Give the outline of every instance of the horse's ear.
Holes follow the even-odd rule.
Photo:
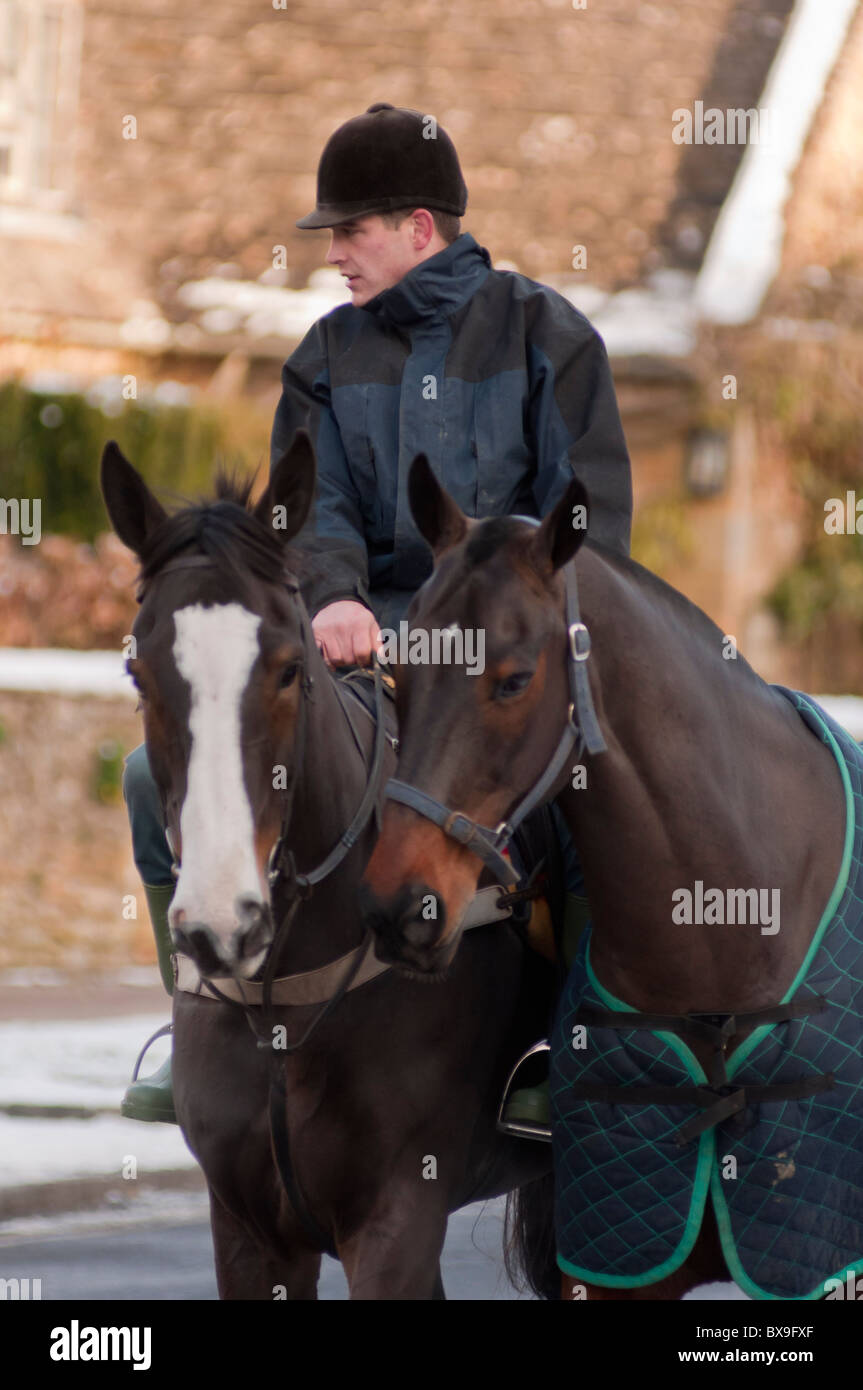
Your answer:
[[[142,548],[147,538],[157,525],[166,519],[167,514],[137,471],[125,457],[114,440],[106,444],[101,458],[100,475],[101,490],[112,526],[122,542],[140,557]]]
[[[316,480],[316,461],[310,434],[304,429],[298,429],[290,445],[273,466],[268,485],[255,507],[254,515],[265,525],[273,528],[280,540],[287,543],[301,530],[307,519],[314,499]]]
[[[574,475],[565,492],[553,509],[544,519],[531,541],[531,550],[536,567],[541,571],[557,571],[575,555],[587,536],[589,515],[589,500],[587,492],[580,480]]]
[[[408,495],[413,518],[421,534],[430,546],[436,559],[447,550],[461,541],[468,532],[468,520],[453,499],[438,482],[424,453],[416,455],[410,467],[408,479]]]

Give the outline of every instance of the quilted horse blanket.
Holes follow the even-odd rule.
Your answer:
[[[606,1287],[638,1287],[658,1281],[677,1270],[694,1246],[710,1192],[729,1270],[743,1290],[756,1299],[813,1299],[842,1296],[863,1269],[863,790],[863,749],[809,697],[776,686],[835,755],[846,793],[846,831],[840,872],[805,959],[774,1020],[762,1022],[709,1079],[686,1042],[687,1026],[663,1029],[655,1016],[639,1015],[605,989],[592,970],[588,927],[558,1008],[551,1047],[552,1133],[555,1169],[558,1264],[570,1276]],[[698,1035],[719,1038],[729,1016],[689,1016]]]

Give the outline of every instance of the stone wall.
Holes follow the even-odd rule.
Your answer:
[[[145,901],[132,858],[127,817],[117,786],[118,761],[141,741],[139,718],[128,701],[0,691],[0,863],[0,970],[42,966],[77,971],[109,970],[156,960]],[[134,905],[123,899],[134,894]]]
[[[125,258],[130,255],[167,300],[174,285],[230,260],[250,279],[270,267],[273,243],[285,243],[293,283],[300,286],[324,257],[325,235],[297,232],[293,222],[314,205],[316,163],[325,140],[338,124],[380,99],[434,113],[456,139],[471,194],[466,226],[493,252],[534,276],[569,269],[573,243],[588,245],[590,280],[609,289],[638,280],[646,267],[673,256],[679,232],[691,260],[695,242],[702,246],[741,151],[726,147],[701,147],[695,164],[671,138],[672,111],[699,98],[746,106],[755,104],[791,0],[673,0],[660,4],[607,0],[578,10],[567,0],[416,0],[359,4],[343,0],[290,0],[282,10],[262,0],[144,0],[121,8],[107,0],[86,0],[75,183],[77,204]],[[137,139],[122,139],[124,116],[137,120]]]

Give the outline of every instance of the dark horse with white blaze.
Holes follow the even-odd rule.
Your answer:
[[[569,759],[549,789],[568,822],[583,868],[590,907],[592,969],[610,996],[652,1016],[769,1014],[795,979],[839,870],[845,825],[838,765],[781,693],[763,682],[703,612],[636,563],[589,542],[572,518],[589,501],[577,479],[540,526],[515,518],[469,520],[439,484],[425,458],[419,455],[410,472],[410,498],[415,521],[435,554],[435,571],[414,599],[408,617],[413,629],[479,628],[485,632],[485,672],[471,677],[455,665],[394,666],[400,730],[399,781],[480,827],[505,826],[513,808],[547,768],[573,706],[563,567],[576,574],[582,614],[591,639],[590,692],[607,751]],[[480,860],[401,795],[385,809],[382,831],[363,878],[367,917],[386,959],[405,960],[435,976],[461,958],[460,916],[477,883]],[[676,892],[697,880],[749,890],[768,886],[781,894],[781,931],[676,924],[671,908]],[[700,1233],[684,1262],[667,1277],[640,1287],[587,1285],[590,1298],[676,1298],[698,1283],[729,1276],[710,1203]],[[520,1212],[523,1253],[538,1288],[555,1278],[554,1253],[548,1244],[539,1252],[532,1238],[534,1192]],[[713,1045],[691,1040],[690,1046],[707,1072]],[[436,921],[425,921],[419,905],[432,894],[438,902]],[[571,1297],[573,1280],[565,1277],[563,1297]],[[753,1029],[741,1027],[735,1046]]]
[[[183,987],[174,990],[174,1090],[179,1124],[208,1181],[219,1294],[224,1298],[315,1298],[322,1249],[329,1247],[344,1264],[352,1298],[443,1298],[439,1264],[449,1211],[542,1177],[551,1162],[547,1146],[497,1134],[495,1118],[503,1082],[519,1050],[538,1036],[551,995],[536,983],[534,959],[509,921],[471,930],[456,968],[438,989],[379,965],[373,977],[346,992],[318,1023],[319,1003],[274,1004],[270,1014]],[[288,544],[306,520],[315,489],[315,461],[309,437],[302,431],[276,466],[258,506],[249,503],[250,488],[219,479],[218,500],[167,514],[114,444],[105,447],[101,486],[115,531],[141,560],[135,656],[128,664],[142,699],[147,750],[179,866],[170,922],[176,946],[213,990],[261,998],[261,971],[316,982],[314,972],[370,943],[361,922],[357,888],[379,826],[377,813],[330,859],[369,793],[375,723],[323,663],[295,582],[290,582]],[[274,1058],[278,1060],[277,1109],[289,1151],[290,1197],[283,1159],[275,1162],[270,1117]],[[301,900],[294,887],[322,866],[327,870]],[[278,846],[280,864],[292,864],[296,879],[267,872]],[[386,744],[381,779],[395,770],[394,740]],[[288,935],[276,933],[287,911],[294,913]]]

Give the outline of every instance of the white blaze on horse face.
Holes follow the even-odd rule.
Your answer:
[[[259,654],[258,631],[261,619],[236,603],[205,608],[198,604],[175,612],[176,637],[172,648],[177,669],[190,686],[189,728],[191,739],[186,794],[181,814],[182,863],[169,918],[174,926],[181,911],[187,923],[203,923],[216,935],[226,961],[235,957],[232,939],[239,925],[234,905],[240,896],[263,901],[263,886],[255,855],[253,817],[244,779],[241,746],[241,705],[254,662]],[[241,973],[252,973],[260,959],[249,959]]]

